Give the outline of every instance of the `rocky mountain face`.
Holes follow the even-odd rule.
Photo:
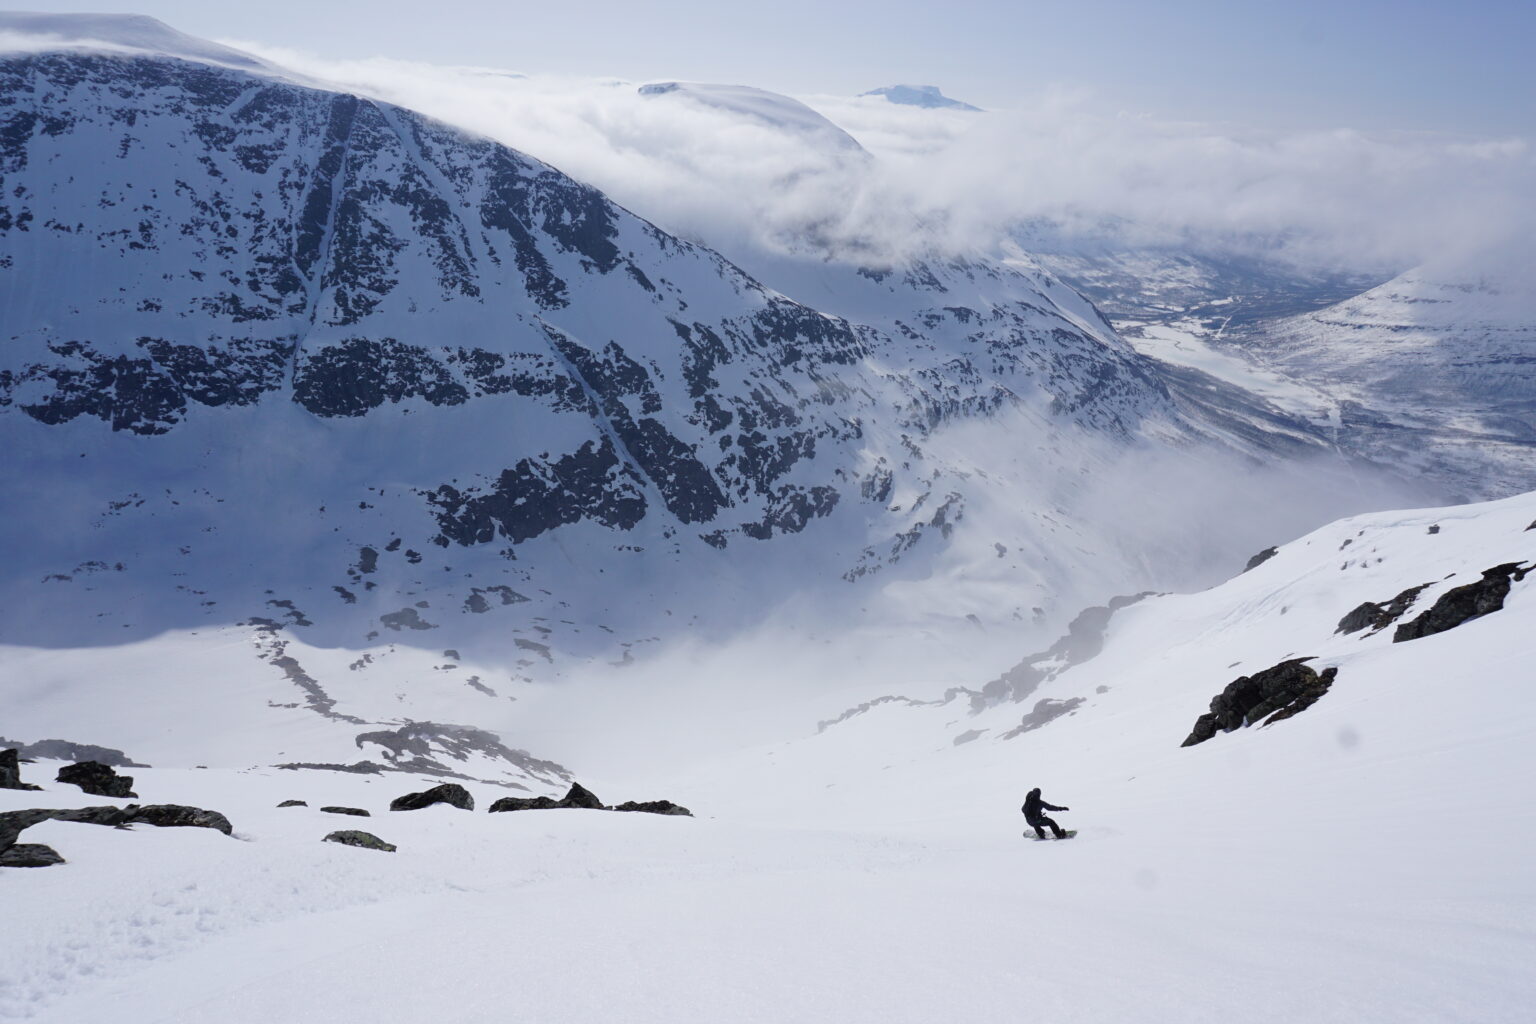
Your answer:
[[[64,48],[0,60],[0,339],[0,429],[12,494],[5,529],[8,644],[78,650],[209,628],[234,631],[250,665],[298,696],[297,707],[361,729],[379,715],[338,709],[355,681],[394,643],[476,700],[505,697],[506,681],[462,667],[461,649],[504,654],[520,677],[544,674],[568,651],[621,661],[671,623],[742,622],[820,579],[844,586],[943,547],[966,512],[966,469],[926,452],[929,437],[960,422],[1023,425],[1070,440],[1052,459],[1069,466],[1083,454],[1069,438],[1116,448],[1187,433],[1157,376],[1075,295],[1008,268],[956,260],[859,271],[874,304],[863,321],[825,313],[763,286],[716,253],[673,237],[539,161],[392,106],[204,54],[106,53]]]

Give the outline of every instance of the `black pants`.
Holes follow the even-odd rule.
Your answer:
[[[1036,832],[1038,838],[1043,840],[1045,837],[1045,827],[1049,827],[1054,834],[1055,838],[1062,838],[1064,834],[1058,825],[1054,820],[1047,817],[1042,817],[1037,821],[1033,821],[1029,822]]]

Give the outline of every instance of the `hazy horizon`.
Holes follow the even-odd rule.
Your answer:
[[[1530,137],[1536,130],[1536,72],[1524,51],[1536,32],[1536,6],[1511,0],[1479,0],[1462,4],[1359,2],[1343,5],[1307,0],[1282,6],[1179,0],[1151,7],[1123,0],[1095,0],[1071,5],[974,0],[942,7],[904,2],[825,4],[786,0],[768,9],[685,0],[638,6],[598,0],[576,10],[562,5],[445,0],[427,8],[400,0],[380,0],[361,18],[348,5],[274,0],[257,5],[212,5],[184,0],[93,0],[88,11],[152,15],[191,35],[252,40],[341,60],[377,57],[444,64],[477,65],[534,73],[744,83],[780,92],[851,95],[890,84],[936,84],[951,96],[985,107],[1014,107],[1060,91],[1091,98],[1103,110],[1289,131],[1341,129]],[[80,12],[77,3],[34,0],[21,9]]]

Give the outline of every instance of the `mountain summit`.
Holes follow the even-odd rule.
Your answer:
[[[875,96],[882,96],[892,103],[931,109],[950,109],[976,112],[980,112],[981,108],[943,95],[938,86],[929,85],[895,85],[878,88],[859,95],[864,97]]]

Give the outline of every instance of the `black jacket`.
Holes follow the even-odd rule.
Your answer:
[[[1042,810],[1063,811],[1069,808],[1052,805],[1043,801],[1038,790],[1032,790],[1027,796],[1024,804],[1021,809],[1026,818],[1027,822],[1033,825],[1043,818]]]

